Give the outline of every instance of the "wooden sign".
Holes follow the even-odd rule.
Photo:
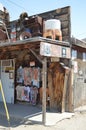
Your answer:
[[[71,52],[69,47],[62,46],[58,45],[52,44],[41,42],[40,45],[40,55],[51,57],[57,57],[66,58],[70,59],[71,57]]]
[[[35,61],[31,61],[30,64],[30,66],[35,66]]]
[[[51,57],[51,62],[59,62],[59,58],[57,57]]]

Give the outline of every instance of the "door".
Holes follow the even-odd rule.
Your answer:
[[[1,70],[1,80],[4,93],[5,97],[7,103],[14,103],[14,77],[15,67],[15,63],[13,59],[8,59],[10,60],[1,60],[1,66],[0,64]],[[0,101],[2,101],[2,96],[0,92]]]

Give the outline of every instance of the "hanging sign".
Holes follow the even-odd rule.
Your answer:
[[[78,65],[77,61],[73,61],[74,69],[74,73],[78,73]]]
[[[71,58],[70,48],[68,47],[58,45],[52,44],[41,42],[40,45],[40,55],[46,56],[55,57],[67,58]]]
[[[51,62],[59,62],[59,58],[57,57],[51,57]]]
[[[30,66],[35,66],[35,61],[31,61],[30,64]]]

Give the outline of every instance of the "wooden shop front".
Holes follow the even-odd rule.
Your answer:
[[[49,106],[51,110],[55,110],[60,112],[67,111],[71,111],[72,105],[72,80],[71,57],[71,50],[70,41],[71,31],[70,10],[70,6],[59,9],[58,9],[40,14],[35,16],[28,17],[27,13],[21,14],[19,19],[11,22],[10,21],[6,28],[10,28],[10,30],[8,30],[9,37],[8,38],[9,42],[6,42],[6,38],[5,41],[0,43],[0,63],[1,75],[0,75],[3,80],[4,85],[4,89],[8,87],[9,88],[5,90],[5,95],[8,91],[7,98],[8,96],[7,102],[11,103],[15,103],[18,101],[23,101],[30,102],[29,97],[26,96],[26,88],[28,85],[31,86],[35,86],[39,95],[37,102],[42,104],[43,112],[43,121],[45,124],[46,112],[46,107]],[[13,90],[11,96],[9,96],[11,92],[9,90]],[[10,81],[8,85],[7,86],[6,81]],[[25,89],[25,93],[21,90]],[[4,65],[5,62],[8,65]],[[8,77],[7,79],[5,78]],[[29,88],[28,91],[29,93]]]
[[[13,59],[15,62],[15,71],[13,77],[14,75],[14,83],[13,81],[14,87],[14,100],[15,104],[17,100],[16,90],[17,84],[18,86],[17,79],[17,70],[20,66],[25,67],[30,67],[30,63],[34,61],[35,63],[35,68],[36,66],[41,68],[42,89],[43,94],[42,97],[42,102],[43,118],[42,120],[45,125],[46,119],[46,107],[47,95],[46,91],[48,86],[49,92],[49,98],[50,108],[51,110],[55,109],[54,110],[62,112],[62,111],[66,111],[66,107],[67,105],[69,110],[71,107],[72,103],[71,102],[72,96],[68,96],[71,94],[71,84],[67,84],[71,82],[70,70],[68,66],[69,66],[70,60],[70,44],[67,42],[59,41],[41,37],[33,37],[35,38],[31,38],[27,39],[27,40],[8,43],[4,43],[0,44],[0,51],[1,55],[0,56],[0,60],[2,60]],[[10,87],[8,86],[2,86],[5,87],[9,87],[10,90]],[[4,79],[4,83],[6,79]],[[9,94],[10,96],[10,93]],[[66,100],[67,99],[69,100]],[[70,108],[69,107],[70,105]]]
[[[30,38],[26,40],[22,41],[18,41],[13,43],[6,43],[0,44],[0,53],[1,51],[0,60],[14,59],[13,60],[15,61],[15,65],[14,82],[14,102],[16,102],[17,98],[16,92],[16,88],[18,84],[17,79],[17,72],[18,68],[22,66],[23,68],[26,67],[31,67],[31,64],[35,63],[36,64],[32,65],[34,67],[39,67],[41,71],[40,76],[41,76],[42,86],[39,85],[38,87],[41,91],[40,87],[44,88],[42,89],[42,90],[44,94],[44,98],[45,102],[48,98],[48,95],[50,99],[50,108],[54,108],[59,111],[62,111],[62,104],[64,101],[63,97],[65,80],[65,75],[66,71],[69,72],[70,68],[69,69],[70,53],[70,47],[68,42],[64,42],[50,39],[46,38],[38,37],[33,37],[35,38]],[[40,102],[43,100],[42,93],[40,90]],[[46,88],[48,88],[49,95],[45,94],[46,92],[47,91],[43,89]],[[42,100],[41,98],[42,96]]]

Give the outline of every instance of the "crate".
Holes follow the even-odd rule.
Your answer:
[[[48,38],[52,38],[50,39],[62,41],[62,32],[61,31],[56,29],[54,30],[48,29],[50,30],[46,30],[43,34],[43,37]]]

